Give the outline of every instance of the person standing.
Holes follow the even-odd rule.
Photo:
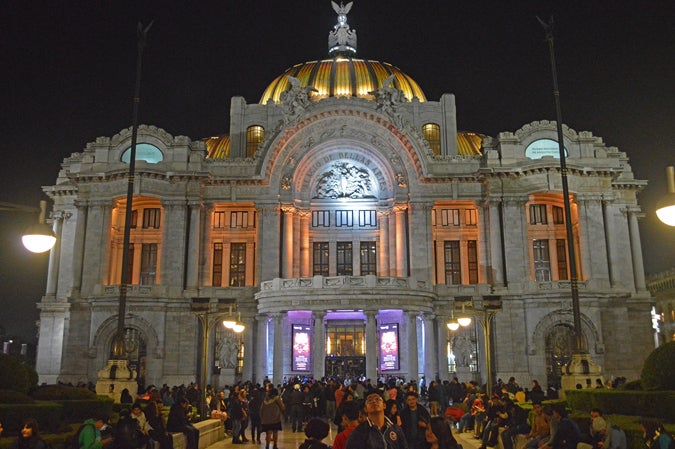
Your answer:
[[[352,431],[347,440],[346,449],[408,449],[406,437],[402,429],[391,422],[384,414],[384,400],[378,393],[371,393],[366,396],[365,407],[367,418]]]
[[[426,440],[425,431],[431,419],[429,412],[422,406],[418,402],[419,398],[417,393],[411,391],[406,394],[406,406],[401,410],[400,414],[403,432],[405,434],[408,445],[410,449],[427,449],[429,445]]]
[[[333,442],[333,449],[346,449],[347,439],[352,432],[359,424],[359,407],[357,401],[351,401],[351,402],[344,404],[342,419],[342,427],[345,429],[337,434]]]
[[[260,414],[262,431],[266,433],[266,449],[270,449],[270,443],[273,443],[273,449],[278,449],[277,445],[278,439],[278,433],[282,428],[283,415],[285,408],[276,388],[272,387],[268,390],[260,410]]]

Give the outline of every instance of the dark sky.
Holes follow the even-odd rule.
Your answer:
[[[40,186],[54,184],[62,159],[100,136],[111,136],[131,125],[131,108],[135,71],[137,23],[155,19],[144,55],[140,121],[195,139],[228,132],[230,97],[242,96],[250,103],[257,102],[268,83],[293,64],[326,57],[328,33],[337,18],[328,0],[246,1],[222,0],[194,1],[35,1],[7,1],[0,3],[0,150],[3,156],[0,200],[35,206],[44,196]],[[675,6],[671,0],[645,2],[569,0],[520,0],[516,2],[419,0],[356,0],[347,21],[358,34],[358,57],[390,62],[416,79],[429,100],[438,100],[443,92],[456,94],[459,129],[495,136],[502,131],[514,131],[534,120],[555,119],[548,50],[542,29],[534,16],[556,17],[556,53],[564,123],[578,131],[590,131],[629,155],[636,178],[650,181],[639,197],[644,214],[641,227],[646,272],[655,273],[675,266],[675,229],[659,223],[654,214],[655,203],[666,191],[665,166],[675,164]],[[0,212],[0,324],[7,332],[33,339],[38,312],[35,306],[44,292],[48,256],[28,254],[17,240],[32,217]]]

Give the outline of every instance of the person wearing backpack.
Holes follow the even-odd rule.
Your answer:
[[[641,425],[643,432],[645,445],[646,445],[648,449],[675,449],[675,441],[672,436],[667,433],[662,423],[658,420],[654,418],[641,418]]]
[[[109,417],[102,415],[86,420],[77,432],[71,449],[101,449],[105,446],[109,445],[113,440],[111,437],[102,439],[101,435],[101,431]]]

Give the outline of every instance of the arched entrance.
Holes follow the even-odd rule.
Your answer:
[[[137,373],[137,381],[139,391],[143,391],[145,387],[146,367],[147,347],[144,334],[139,330],[131,327],[124,328],[124,346],[126,357],[128,361],[128,367]],[[110,343],[110,349],[109,358],[113,358],[113,343],[114,335]]]
[[[560,386],[564,366],[569,363],[574,352],[575,344],[575,333],[573,327],[567,324],[556,324],[545,337],[545,348],[546,362],[547,380],[549,386]],[[582,338],[583,350],[585,350],[587,346],[585,338]]]

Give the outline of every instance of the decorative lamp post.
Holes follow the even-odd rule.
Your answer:
[[[465,307],[466,302],[469,302],[471,307],[469,312],[480,326],[483,332],[483,352],[485,355],[485,366],[486,392],[488,397],[492,397],[493,377],[492,348],[492,329],[494,317],[502,308],[501,296],[484,296],[480,302],[474,300],[470,297],[455,298],[462,301],[462,316],[469,319],[467,326],[471,323],[471,319],[466,312]],[[459,329],[461,323],[453,318],[447,325],[451,331],[455,331]],[[450,327],[453,320],[457,326]]]
[[[22,237],[22,242],[25,248],[34,253],[42,253],[51,250],[54,246],[56,242],[56,236],[51,228],[46,223],[46,201],[41,200],[39,209],[32,207],[5,202],[0,202],[0,211],[31,213],[39,213],[38,223],[30,226],[26,229]]]
[[[657,203],[657,208],[656,213],[658,218],[664,223],[669,226],[675,226],[675,168],[669,165],[666,169],[668,193]]]

